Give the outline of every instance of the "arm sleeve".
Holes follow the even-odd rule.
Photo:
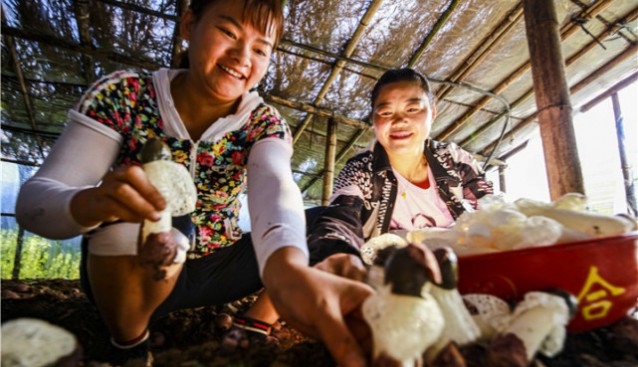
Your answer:
[[[248,159],[248,204],[251,221],[252,239],[259,267],[259,271],[262,276],[267,261],[271,254],[283,247],[297,247],[307,255],[308,251],[305,238],[305,219],[301,193],[293,178],[290,166],[290,161],[292,154],[291,144],[281,139],[267,138],[255,143],[250,152]]]
[[[308,231],[308,246],[310,254],[310,264],[313,265],[336,253],[348,253],[360,256],[359,248],[364,244],[363,224],[361,216],[364,200],[362,191],[358,183],[362,179],[364,166],[357,161],[351,160],[343,168],[337,178],[334,191],[330,199],[330,203],[313,222]]]
[[[488,194],[493,194],[493,183],[485,178],[485,173],[476,159],[468,152],[457,146],[456,147],[454,160],[457,162],[457,168],[461,175],[463,190],[463,199],[470,203],[475,210],[478,205],[478,199]]]
[[[110,168],[118,153],[121,138],[116,132],[73,110],[69,114],[69,123],[37,173],[21,187],[16,204],[16,218],[19,224],[27,230],[47,238],[58,239],[70,238],[92,229],[78,224],[73,218],[70,211],[70,201],[77,192],[96,185]]]

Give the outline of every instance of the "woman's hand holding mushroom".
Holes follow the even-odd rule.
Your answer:
[[[105,174],[99,186],[83,190],[77,193],[71,201],[71,212],[76,222],[81,225],[87,227],[96,226],[103,222],[112,222],[118,220],[129,222],[141,222],[145,220],[157,220],[161,217],[159,212],[166,208],[166,202],[160,192],[152,185],[141,167],[135,166],[121,166]]]
[[[330,256],[315,265],[314,267],[320,270],[324,271],[350,279],[363,282],[365,280],[367,272],[365,267],[361,259],[355,255],[343,253],[339,253]]]

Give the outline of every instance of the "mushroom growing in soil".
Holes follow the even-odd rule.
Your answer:
[[[195,210],[197,195],[193,180],[185,166],[171,161],[171,152],[167,145],[159,139],[149,139],[141,150],[141,158],[142,166],[149,180],[166,200],[167,206],[160,214],[160,219],[156,222],[145,220],[141,227],[138,253],[142,263],[154,267],[156,280],[166,278],[166,271],[161,267],[176,263],[183,263],[186,258],[186,252],[190,246],[188,238],[178,230],[173,227],[173,217],[183,216]]]
[[[365,301],[362,307],[363,314],[372,331],[374,346],[374,359],[376,363],[405,366],[413,366],[422,360],[422,355],[440,336],[444,326],[444,317],[435,299],[428,293],[434,282],[440,282],[439,268],[432,254],[423,244],[409,244],[408,246],[398,249],[392,253],[385,266],[385,285]]]
[[[31,318],[20,318],[8,321],[2,324],[2,346],[1,359],[3,367],[36,367],[55,366],[62,367],[79,366],[82,359],[82,348],[73,334],[62,328],[42,320]]]
[[[434,285],[430,290],[430,294],[435,298],[442,312],[445,322],[445,326],[440,337],[432,347],[428,350],[427,355],[428,360],[434,359],[439,351],[441,351],[448,343],[453,342],[460,346],[470,343],[476,340],[480,337],[480,330],[465,305],[463,299],[457,289],[458,279],[458,261],[456,256],[450,247],[441,247],[433,251],[438,263],[441,273],[442,282]]]
[[[561,351],[566,337],[566,327],[569,321],[575,316],[577,309],[577,301],[575,296],[563,290],[556,289],[545,292],[526,292],[524,299],[517,304],[505,327],[501,330],[501,334],[515,334],[525,345],[527,360],[531,361],[538,351],[548,357],[553,357]]]

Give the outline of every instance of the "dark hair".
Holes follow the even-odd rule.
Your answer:
[[[429,81],[426,77],[413,69],[409,68],[403,68],[401,69],[392,69],[385,72],[378,80],[373,88],[371,96],[371,105],[374,110],[374,104],[382,87],[388,84],[405,81],[414,83],[421,87],[426,94],[431,104],[435,104],[435,97]]]
[[[235,1],[243,1],[244,5],[243,14],[243,21],[245,21],[264,34],[274,31],[275,35],[274,43],[273,47],[276,48],[284,30],[284,20],[281,0],[232,0]],[[199,21],[207,7],[221,1],[230,1],[228,0],[191,0],[189,7],[196,20]],[[188,68],[189,64],[188,56],[186,51],[180,55],[179,64],[181,68]]]

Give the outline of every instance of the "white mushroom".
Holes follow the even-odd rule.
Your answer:
[[[486,294],[471,293],[461,296],[471,314],[473,319],[480,330],[480,340],[486,341],[495,337],[507,322],[510,316],[511,310],[508,304],[502,299],[492,295]]]
[[[505,327],[501,330],[502,334],[513,333],[525,344],[527,358],[530,362],[538,351],[549,357],[553,357],[562,350],[566,334],[566,326],[576,312],[577,302],[575,296],[560,290],[548,292],[528,292],[522,301],[517,304]]]
[[[142,166],[149,180],[166,200],[167,205],[165,209],[160,212],[160,221],[144,220],[140,232],[140,240],[138,246],[138,256],[142,264],[150,266],[154,269],[153,278],[159,280],[172,276],[180,269],[176,267],[167,267],[172,264],[186,262],[186,253],[190,247],[189,238],[173,226],[173,217],[183,216],[195,210],[197,197],[197,193],[191,176],[185,167],[170,160],[171,156],[170,149],[160,139],[150,139],[143,147],[141,153]],[[189,218],[186,224],[192,226]]]
[[[429,360],[432,360],[438,353],[442,349],[451,341],[455,342],[459,346],[473,342],[480,337],[480,330],[467,309],[460,294],[457,289],[458,279],[458,261],[456,256],[450,248],[440,248],[433,251],[440,268],[442,281],[431,288],[430,292],[437,302],[444,318],[445,326],[440,337],[432,347],[427,352]]]
[[[374,295],[370,297],[363,303],[362,310],[365,319],[371,328],[374,342],[374,358],[377,362],[384,359],[389,359],[406,367],[413,367],[417,362],[421,361],[423,353],[438,339],[444,326],[444,318],[436,301],[428,292],[434,281],[438,281],[440,277],[436,263],[431,254],[423,245],[410,244],[406,247],[396,250],[386,262],[385,285]]]
[[[171,154],[169,149],[160,139],[151,139],[144,146],[141,154],[142,166],[149,180],[163,196],[167,203],[167,208],[160,213],[161,219],[155,222],[147,220],[143,223],[141,241],[143,244],[148,236],[153,233],[170,232],[172,227],[172,217],[185,215],[195,210],[197,195],[196,189],[193,180],[185,166],[181,165],[170,160]]]
[[[82,349],[74,335],[65,329],[42,320],[30,318],[20,318],[4,322],[1,327],[2,341],[1,359],[3,367],[37,367],[67,365],[79,365],[82,354]]]
[[[566,227],[580,231],[592,236],[597,237],[618,236],[637,229],[636,220],[627,217],[602,214],[584,211],[577,211],[569,209],[562,209],[563,205],[559,204],[557,208],[552,204],[548,204],[528,199],[519,199],[515,203],[519,211],[528,216],[541,216],[551,218]]]
[[[407,246],[408,242],[400,236],[396,234],[390,233],[386,233],[381,235],[374,237],[370,239],[361,247],[360,251],[362,259],[367,265],[373,265],[373,264],[378,252],[387,247],[395,246],[398,247],[403,247]]]

